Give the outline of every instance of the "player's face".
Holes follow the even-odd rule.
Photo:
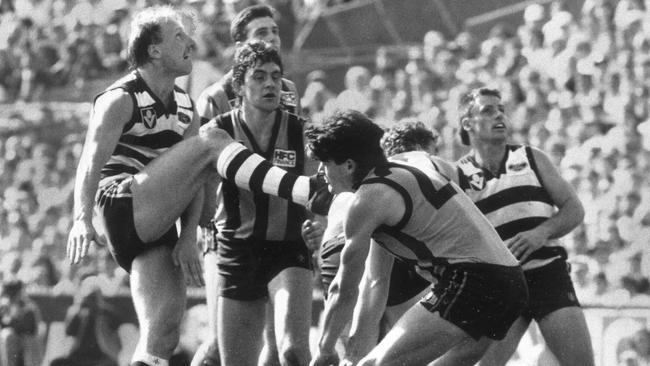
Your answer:
[[[468,125],[473,139],[481,141],[497,141],[506,140],[508,131],[507,124],[507,119],[504,106],[499,97],[491,96],[479,95],[471,109],[471,115],[469,118]]]
[[[319,172],[323,173],[329,186],[329,190],[334,194],[348,191],[352,191],[352,170],[348,161],[338,164],[333,161],[327,161],[325,162],[321,162],[319,166]]]
[[[160,48],[160,57],[163,66],[168,72],[178,75],[176,76],[186,75],[190,73],[192,69],[192,60],[195,47],[195,43],[189,34],[191,32],[189,24],[181,24],[175,21],[170,20],[161,24],[162,42],[159,46]]]
[[[261,18],[257,18],[248,23],[246,27],[247,41],[256,40],[263,41],[272,45],[275,49],[280,50],[281,44],[279,33],[279,29],[276,22],[271,17],[263,17]]]
[[[262,64],[258,63],[256,66],[249,68],[246,72],[244,79],[244,83],[240,88],[240,94],[243,100],[243,104],[267,111],[272,111],[279,107],[280,101],[280,97],[282,73],[280,66],[274,63],[270,62]]]

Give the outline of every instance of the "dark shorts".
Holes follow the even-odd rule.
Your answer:
[[[431,286],[431,282],[421,277],[416,271],[413,265],[404,262],[396,259],[394,262],[391,274],[389,292],[386,306],[396,306],[408,301],[428,287]]]
[[[462,329],[476,341],[483,336],[497,340],[503,339],[511,326],[526,307],[528,295],[525,279],[521,267],[510,267],[480,263],[460,263],[447,266],[439,277],[431,293],[420,302],[427,310],[439,313],[441,317]]]
[[[561,258],[539,268],[523,271],[527,282],[529,293],[529,302],[527,307],[521,315],[528,320],[533,320],[538,321],[542,319],[547,315],[562,308],[569,307],[580,307],[570,275],[570,265],[563,259]]]
[[[320,270],[323,293],[327,296],[329,288],[338,270],[340,263],[340,255],[344,245],[345,241],[343,236],[337,236],[323,243],[322,242],[320,253]]]
[[[120,267],[130,273],[132,262],[137,256],[154,247],[165,246],[173,247],[179,239],[175,225],[158,239],[152,242],[146,243],[139,238],[136,232],[133,213],[133,205],[131,193],[131,184],[132,178],[126,178],[121,180],[117,180],[99,189],[97,194],[96,205],[98,213],[106,232],[110,252]]]
[[[250,240],[219,240],[217,245],[218,263],[218,285],[221,296],[231,299],[243,301],[251,301],[268,297],[268,283],[283,270],[293,267],[303,268],[311,270],[311,256],[304,242],[294,242],[264,241],[248,239]]]

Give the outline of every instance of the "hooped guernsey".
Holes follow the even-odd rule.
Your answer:
[[[446,265],[460,263],[484,263],[512,267],[518,266],[518,262],[505,246],[489,222],[476,208],[470,199],[461,192],[458,186],[444,178],[430,161],[429,163],[399,162],[392,162],[376,168],[361,184],[379,183],[389,186],[401,195],[405,204],[405,214],[396,226],[381,225],[373,234],[373,238],[389,252],[407,262],[417,266],[421,275],[430,280],[439,276],[441,271]]]
[[[507,242],[519,232],[531,230],[545,221],[556,212],[555,205],[542,183],[530,146],[522,145],[506,145],[506,154],[496,176],[479,166],[471,155],[466,155],[457,162],[460,186],[492,224],[503,240]],[[555,241],[550,241],[548,245],[533,252],[521,266],[526,270],[540,267],[560,258],[566,259],[566,250]]]
[[[117,89],[121,89],[129,94],[133,102],[133,112],[130,119],[124,127],[117,144],[109,159],[101,171],[100,187],[105,186],[116,180],[122,179],[135,174],[142,170],[147,164],[177,143],[183,140],[184,133],[191,124],[194,108],[193,102],[187,93],[175,85],[173,95],[173,104],[168,108],[150,89],[137,71],[133,71],[117,81],[100,94],[96,98],[109,91]]]
[[[217,209],[214,220],[218,238],[224,240],[257,238],[255,239],[278,241],[302,241],[300,225],[306,217],[305,208],[297,203],[263,193],[254,193],[236,187],[235,183],[230,180],[222,180],[217,189]],[[271,139],[266,151],[262,151],[241,116],[242,110],[236,109],[215,118],[217,126],[227,131],[233,138],[264,158],[274,166],[279,167],[296,176],[304,174],[303,119],[278,107],[272,131]],[[260,174],[253,173],[249,183],[251,187],[263,185],[266,177],[263,168],[250,167]],[[246,163],[242,162],[242,169],[246,169]]]

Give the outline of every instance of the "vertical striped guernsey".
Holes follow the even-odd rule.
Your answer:
[[[502,238],[506,243],[519,232],[531,230],[549,218],[555,211],[555,207],[550,196],[542,184],[530,147],[519,145],[507,145],[505,157],[496,176],[479,166],[471,155],[466,155],[457,162],[460,186],[488,219]],[[565,251],[555,243],[555,246],[551,245],[540,249],[531,255],[523,265],[524,269],[536,268],[564,255]]]
[[[236,109],[216,117],[217,126],[224,129],[235,139],[265,159],[274,166],[280,168],[290,174],[284,174],[279,170],[268,170],[270,164],[260,164],[261,158],[242,152],[236,156],[226,170],[226,177],[234,179],[222,181],[217,189],[218,204],[215,219],[219,239],[241,239],[254,238],[262,240],[285,241],[301,241],[300,226],[305,217],[305,209],[299,205],[304,204],[305,200],[293,199],[296,203],[260,192],[263,187],[275,187],[270,191],[276,191],[280,197],[292,196],[304,167],[303,121],[297,116],[279,108],[276,112],[276,116],[269,145],[266,151],[261,150],[256,140],[241,117],[241,109]],[[305,196],[309,193],[310,184],[307,177],[302,177],[301,181],[307,178]],[[239,182],[237,175],[250,175],[250,177]],[[237,188],[242,184],[250,188],[253,192]]]
[[[390,187],[401,195],[405,204],[405,212],[399,223],[394,226],[381,225],[373,234],[373,238],[388,251],[407,262],[418,266],[422,275],[426,278],[436,277],[439,267],[450,263],[477,262],[508,266],[517,266],[517,261],[503,244],[494,229],[467,196],[463,195],[455,184],[445,179],[436,169],[428,158],[428,163],[412,166],[407,163],[393,163],[375,169],[361,184],[379,183]]]
[[[152,160],[160,155],[173,145],[181,141],[186,130],[190,126],[194,110],[193,104],[188,94],[181,89],[175,86],[174,91],[174,102],[168,110],[162,102],[149,88],[136,70],[135,71],[120,79],[95,98],[95,102],[99,96],[108,91],[118,89],[123,89],[131,96],[133,103],[133,114],[124,128],[116,146],[108,161],[101,171],[100,187],[108,184],[113,181],[138,173]]]

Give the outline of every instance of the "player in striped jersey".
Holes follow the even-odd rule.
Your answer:
[[[137,14],[132,23],[128,52],[134,72],[97,97],[95,101],[81,158],[77,171],[74,196],[74,219],[67,245],[67,254],[72,263],[78,263],[86,256],[89,246],[99,240],[92,221],[94,208],[105,231],[110,250],[119,265],[131,273],[130,279],[132,295],[141,330],[132,365],[165,366],[178,342],[180,322],[185,308],[186,282],[198,285],[203,285],[201,259],[196,243],[196,230],[202,205],[200,191],[204,184],[217,171],[234,179],[239,186],[259,192],[273,193],[306,205],[309,195],[316,187],[308,177],[288,177],[286,171],[271,165],[261,157],[247,150],[214,124],[208,124],[199,130],[199,119],[187,94],[174,86],[175,78],[191,72],[194,43],[191,37],[191,17],[168,7],[151,7]],[[181,218],[180,236],[176,231],[175,221]]]
[[[257,365],[267,302],[271,305],[270,320],[277,325],[275,339],[270,341],[277,345],[280,365],[307,364],[310,358],[308,339],[311,314],[311,279],[310,254],[301,237],[301,225],[307,215],[303,207],[279,198],[245,192],[227,181],[221,183],[217,190],[217,206],[215,220],[217,246],[208,249],[205,255],[207,288],[209,295],[212,335],[217,337],[222,365]],[[241,99],[241,106],[214,118],[214,122],[236,139],[277,166],[297,175],[302,174],[304,167],[303,120],[280,107],[282,64],[277,50],[262,40],[241,45],[236,54],[233,72],[233,85]]]
[[[383,130],[360,112],[345,111],[329,117],[322,126],[308,127],[306,134],[310,150],[321,163],[332,192],[353,192],[352,202],[344,221],[345,245],[342,251],[339,270],[330,288],[324,314],[324,325],[312,366],[338,364],[334,346],[342,331],[350,321],[359,291],[358,287],[366,262],[376,278],[388,272],[393,256],[418,267],[419,274],[435,284],[431,293],[407,311],[376,347],[360,361],[358,365],[423,364],[436,359],[453,349],[456,353],[470,348],[478,358],[494,341],[503,337],[527,302],[527,290],[521,267],[486,219],[456,185],[445,178],[430,164],[421,164],[388,162],[380,146]],[[371,237],[378,244],[371,246]]]
[[[237,47],[242,44],[254,40],[266,41],[280,52],[281,42],[278,25],[275,20],[276,10],[267,5],[261,4],[247,7],[240,11],[232,20],[230,32],[231,38]],[[203,124],[218,115],[225,113],[239,106],[240,100],[232,84],[233,75],[231,70],[218,81],[204,90],[197,100],[197,110]],[[283,108],[292,113],[300,115],[300,99],[294,83],[286,78],[282,78],[280,97],[280,103]]]
[[[257,40],[267,42],[279,52],[281,47],[281,40],[278,26],[275,20],[276,10],[267,5],[260,4],[247,7],[238,12],[231,22],[230,34],[236,48],[249,41]],[[240,106],[240,98],[233,85],[233,73],[231,69],[222,79],[206,88],[197,99],[197,109],[201,122],[204,123],[217,116]],[[300,115],[300,99],[294,83],[286,78],[282,78],[280,97],[280,104],[282,108],[296,115]],[[214,243],[209,237],[213,234],[213,225],[206,222],[212,219],[211,214],[214,210],[208,205],[216,201],[216,185],[210,183],[206,188],[205,196],[206,200],[202,221],[204,228],[204,241]],[[218,345],[207,341],[201,345],[192,362],[192,366],[214,364],[219,357]],[[267,324],[265,331],[265,346],[261,356],[261,365],[278,363],[278,356],[275,346],[272,322]],[[210,307],[216,309],[216,305]]]
[[[538,149],[525,145],[514,145],[507,143],[508,124],[499,91],[480,87],[471,91],[462,98],[459,107],[461,122],[460,134],[463,143],[470,146],[472,150],[457,162],[460,185],[485,215],[522,265],[528,283],[530,299],[526,310],[513,326],[505,340],[491,347],[481,361],[481,365],[505,365],[516,349],[520,339],[532,320],[536,321],[547,345],[562,365],[594,365],[591,341],[585,319],[571,281],[566,251],[556,239],[568,233],[581,223],[584,215],[583,207],[570,184],[563,179],[547,155]]]

